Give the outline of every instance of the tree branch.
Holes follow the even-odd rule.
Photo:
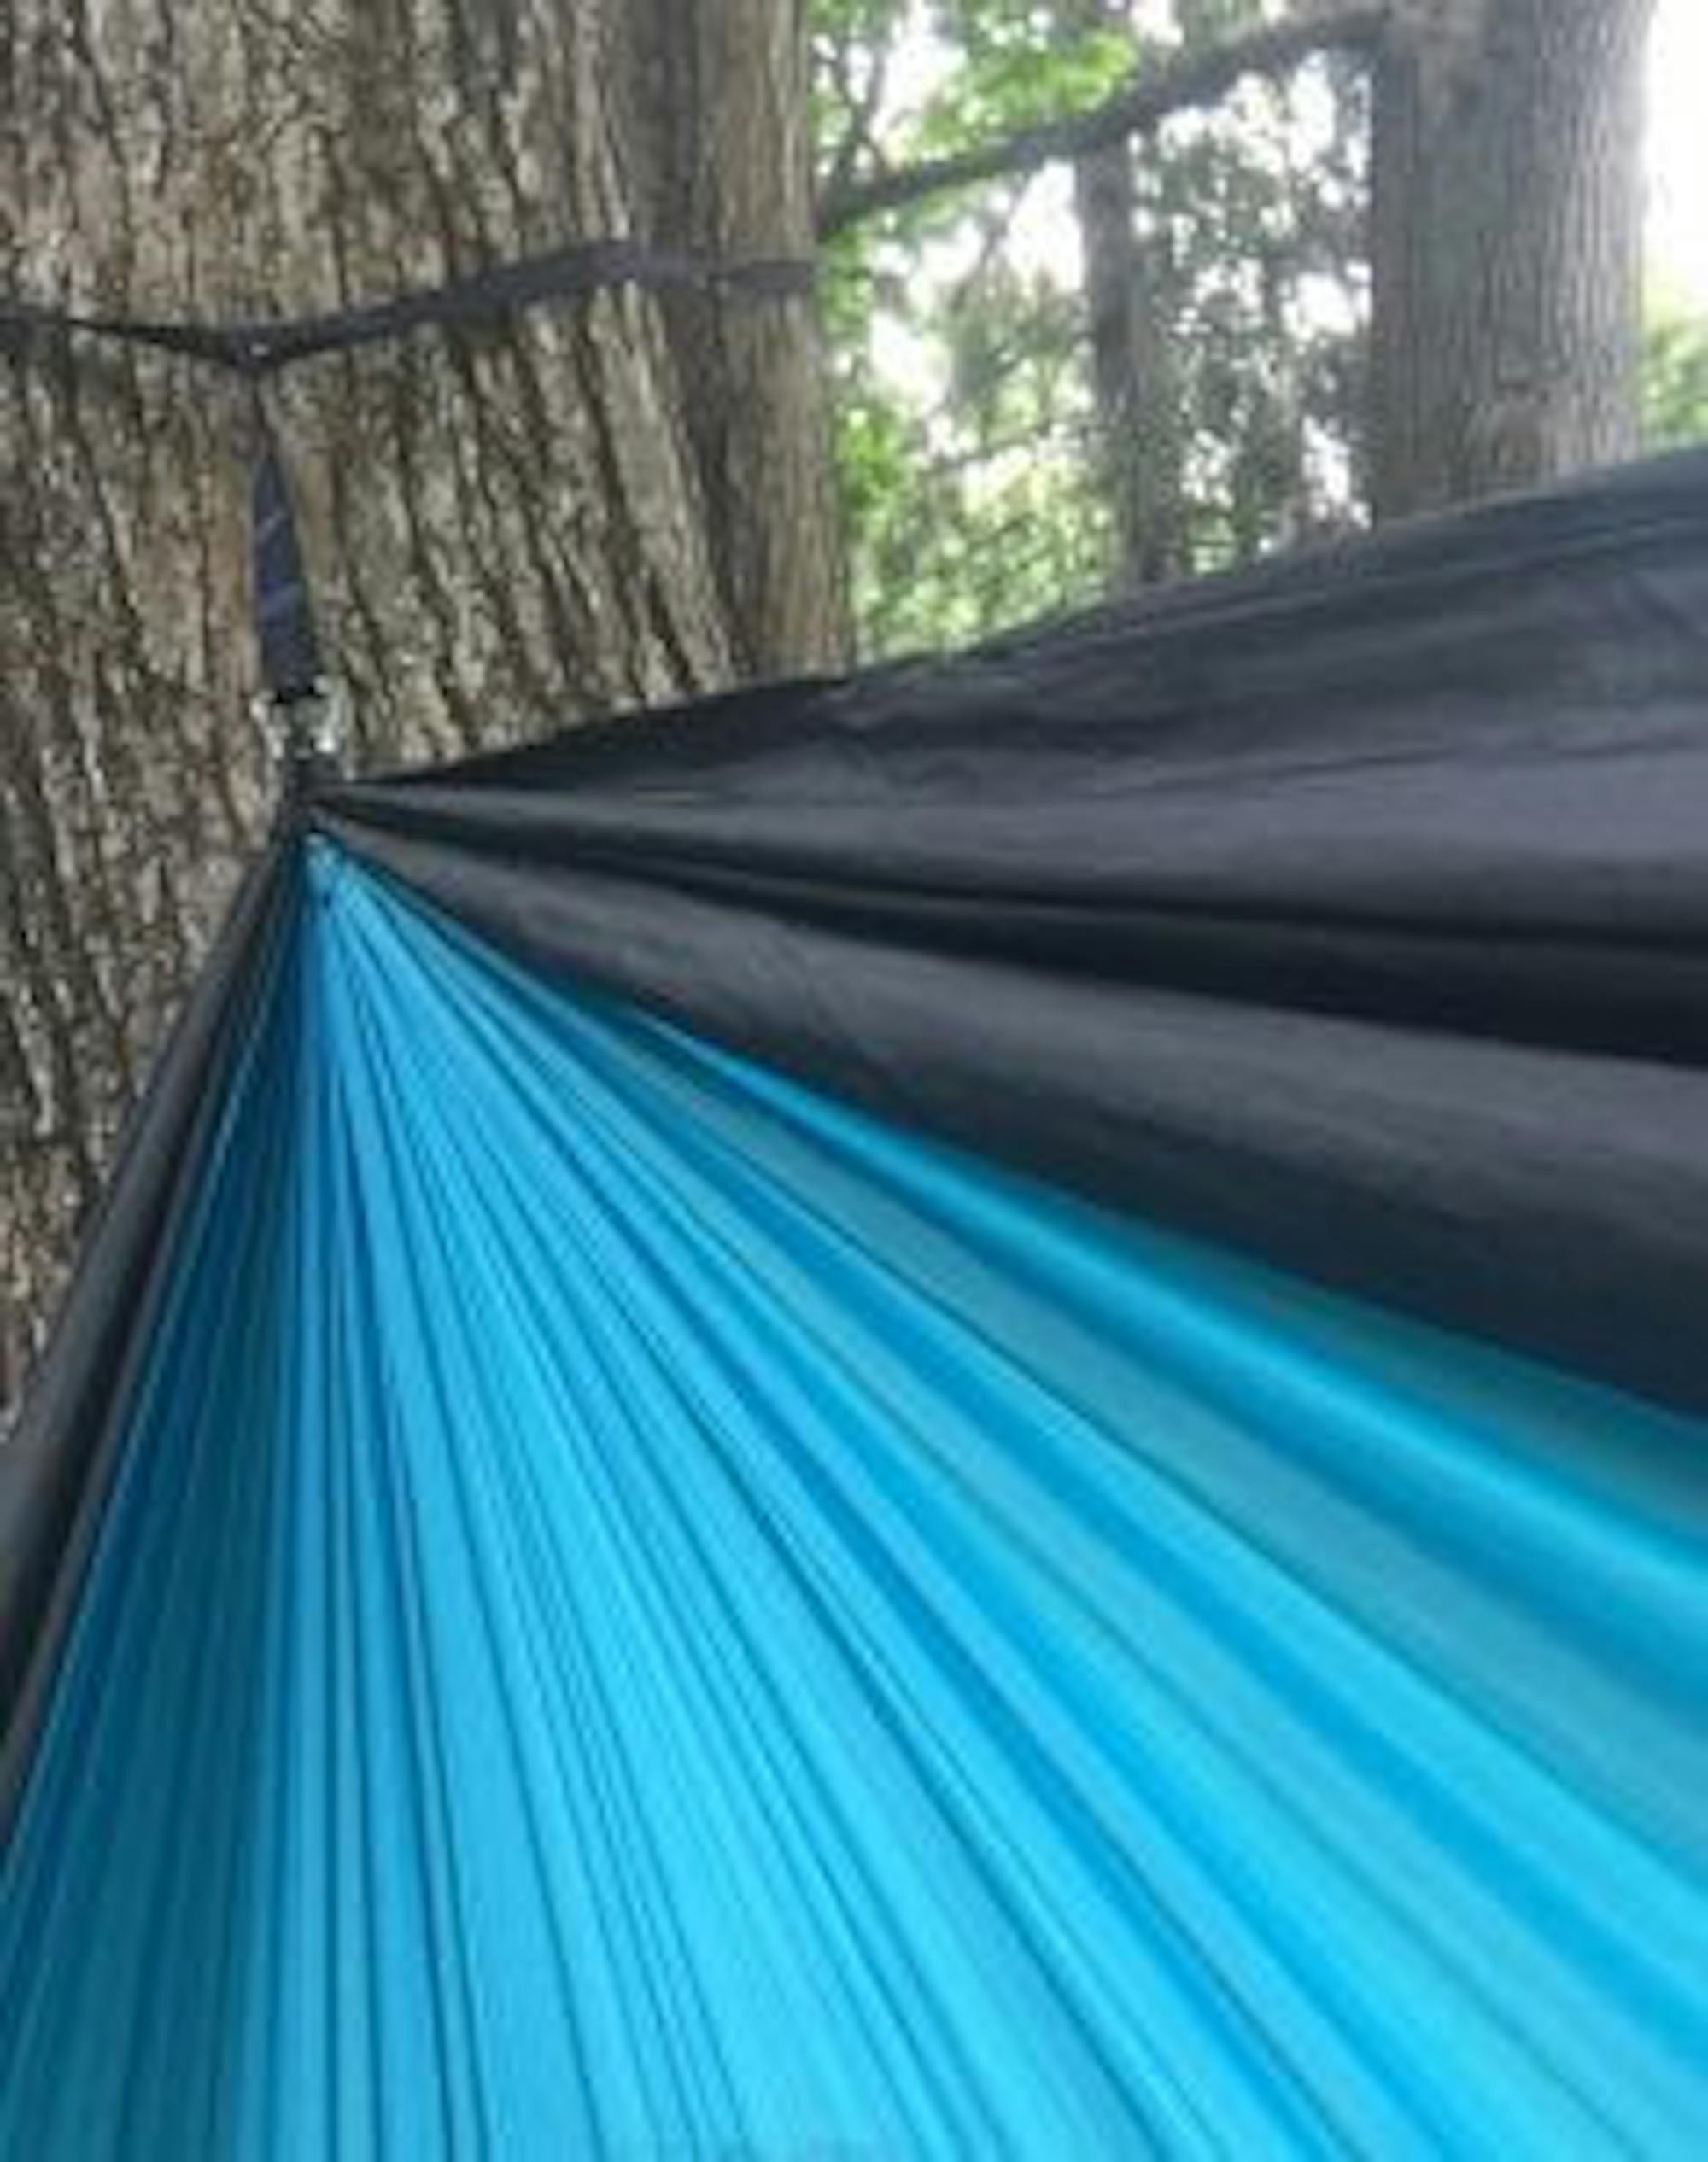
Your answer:
[[[1001,177],[1030,172],[1054,161],[1074,160],[1153,126],[1173,114],[1214,103],[1248,75],[1284,75],[1323,50],[1368,45],[1380,34],[1389,10],[1383,0],[1342,0],[1342,4],[1320,6],[1211,48],[1138,73],[1111,98],[1087,111],[1021,128],[991,143],[830,188],[819,206],[816,222],[820,240],[832,238],[855,223],[949,189]]]

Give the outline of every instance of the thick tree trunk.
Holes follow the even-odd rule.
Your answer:
[[[845,658],[851,636],[831,454],[828,376],[817,364],[816,329],[810,301],[760,310],[687,295],[667,299],[664,309],[712,544],[711,563],[745,675],[763,675]],[[807,0],[705,0],[688,9],[678,0],[624,0],[612,15],[612,79],[627,87],[639,221],[649,234],[698,253],[722,257],[810,257],[814,248]]]
[[[667,198],[660,145],[705,152],[672,235],[711,247],[799,253],[811,228],[799,22],[757,0],[675,0],[670,22],[699,68],[620,81],[623,9],[582,0],[348,0],[187,9],[158,0],[14,0],[0,26],[0,278],[9,290],[149,314],[250,315],[334,306],[578,237],[641,231]],[[655,301],[622,291],[465,336],[434,335],[302,367],[280,386],[277,415],[295,467],[330,657],[347,688],[356,764],[489,745],[611,708],[835,657],[843,624],[812,318],[806,302],[730,302],[701,310],[692,354]],[[59,374],[0,361],[0,1405],[15,1391],[124,1112],[243,860],[271,815],[271,749],[252,709],[241,398],[189,365],[120,353]]]
[[[1378,515],[1390,517],[1547,478],[1633,453],[1637,445],[1641,202],[1641,59],[1652,0],[1401,0],[1377,60],[1373,116],[1372,489]]]

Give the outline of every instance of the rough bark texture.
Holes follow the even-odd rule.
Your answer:
[[[1652,0],[1401,0],[1378,55],[1374,96],[1373,203],[1372,490],[1378,516],[1403,514],[1630,455],[1637,447],[1641,200],[1641,65]]]
[[[664,312],[705,501],[717,541],[711,560],[744,675],[771,675],[844,654],[850,635],[830,444],[826,377],[817,365],[814,326],[805,309],[734,308],[687,295],[666,300]],[[807,0],[706,0],[686,10],[679,0],[624,0],[614,11],[613,79],[629,86],[640,220],[646,231],[704,254],[784,256],[810,254],[814,230]],[[794,456],[778,456],[780,441],[803,447]]]
[[[595,0],[306,0],[188,8],[161,0],[15,0],[0,13],[0,278],[12,291],[135,313],[229,316],[334,306],[570,238],[652,229],[717,248],[802,251],[811,242],[799,21],[758,0],[674,0],[670,21],[691,69],[644,70],[626,9]],[[306,365],[284,381],[276,404],[295,470],[328,647],[348,694],[353,763],[364,766],[504,740],[621,704],[833,657],[843,625],[811,312],[804,302],[701,304],[691,346],[654,301],[617,292],[478,335],[439,336]],[[15,1395],[122,1116],[272,800],[271,746],[252,706],[241,398],[189,365],[120,353],[56,375],[0,360],[0,1408]]]

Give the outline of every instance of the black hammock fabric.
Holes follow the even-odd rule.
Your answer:
[[[1708,463],[1688,456],[1178,592],[958,661],[737,696],[405,780],[333,790],[317,821],[344,845],[540,966],[573,972],[880,1112],[1298,1271],[1699,1409],[1708,1404],[1700,1303],[1708,1273]]]
[[[857,2154],[1699,2153],[1708,2120],[1708,458],[1655,464],[1202,584],[940,662],[751,691],[436,771],[318,788],[256,869],[143,1107],[19,1432],[0,1455],[0,2151],[38,2157]]]

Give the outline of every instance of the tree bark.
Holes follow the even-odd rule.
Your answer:
[[[12,292],[128,313],[235,318],[336,307],[577,237],[640,232],[664,201],[659,145],[705,149],[672,237],[730,248],[799,249],[810,231],[800,22],[755,0],[675,0],[670,22],[702,63],[660,84],[618,75],[640,61],[609,0],[258,0],[237,10],[133,0],[13,0],[0,23],[0,278]],[[804,301],[707,304],[692,353],[656,301],[611,291],[478,333],[436,334],[302,365],[278,385],[276,418],[293,464],[326,645],[347,695],[358,766],[494,745],[609,710],[836,657],[843,622],[813,318]],[[0,360],[0,1407],[15,1392],[124,1113],[235,878],[272,815],[272,753],[252,701],[242,396],[190,365],[126,350],[57,371]],[[725,389],[739,408],[719,433]]]
[[[1138,245],[1132,148],[1124,142],[1091,151],[1077,161],[1073,172],[1075,204],[1080,235],[1084,288],[1097,421],[1098,462],[1112,524],[1114,584],[1126,586],[1142,583],[1148,521],[1144,514],[1142,447],[1155,412],[1141,390]]]
[[[1377,515],[1391,517],[1629,456],[1639,445],[1641,67],[1652,0],[1407,0],[1396,8],[1375,62],[1372,160],[1372,492]]]
[[[828,375],[820,365],[816,326],[810,301],[758,310],[699,294],[669,296],[663,306],[711,540],[711,564],[746,676],[845,660],[851,631],[834,493]],[[685,11],[679,0],[627,0],[613,12],[613,79],[628,89],[639,218],[652,237],[711,257],[810,258],[815,247],[807,0],[710,0]],[[796,455],[778,457],[778,441],[797,444]]]
[[[1179,422],[1168,381],[1167,338],[1155,305],[1153,265],[1138,229],[1133,143],[1124,139],[1091,149],[1076,161],[1073,170],[1101,466],[1113,531],[1114,586],[1131,589],[1164,581],[1183,567],[1179,531]],[[1062,0],[1062,25],[1070,32],[1127,21],[1124,0]]]
[[[1143,545],[1138,447],[1147,416],[1139,380],[1138,267],[1132,144],[1126,137],[1085,152],[1073,164],[1073,177],[1083,267],[1083,286],[1097,429],[1098,461],[1114,536],[1113,584],[1138,583],[1135,567]],[[1069,43],[1085,32],[1111,26],[1126,28],[1122,0],[1059,0],[1057,17],[1063,40]]]

